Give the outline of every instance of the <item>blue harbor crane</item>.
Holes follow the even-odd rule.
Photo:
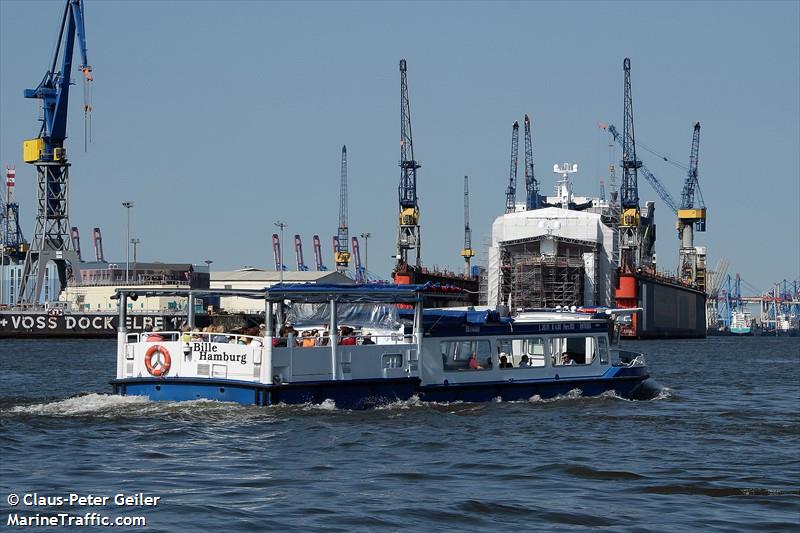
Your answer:
[[[694,245],[693,240],[693,230],[705,231],[706,209],[698,181],[698,163],[700,123],[696,122],[694,126],[688,174],[684,184],[680,204],[673,198],[666,188],[640,160],[638,164],[638,170],[646,179],[663,201],[678,218],[677,227],[681,243],[679,255],[678,276],[684,281],[695,286],[701,290],[705,290],[706,280],[705,253],[700,253]],[[606,128],[615,141],[623,146],[623,138],[613,124],[609,124]]]
[[[421,267],[421,240],[419,218],[419,209],[416,184],[417,180],[417,170],[422,166],[414,159],[407,77],[407,64],[405,59],[401,59],[399,63],[401,83],[401,156],[399,164],[401,171],[399,190],[399,224],[396,263],[396,272],[406,272],[409,267],[408,255],[410,250],[415,252],[415,268]]]
[[[56,265],[61,291],[69,282],[80,284],[80,261],[70,239],[70,225],[68,217],[68,196],[69,166],[65,144],[67,136],[67,123],[69,90],[72,83],[73,53],[77,39],[82,61],[79,67],[84,79],[84,110],[85,124],[90,124],[88,115],[91,111],[90,88],[93,78],[87,57],[83,6],[81,0],[66,0],[53,58],[43,78],[36,88],[24,90],[24,98],[39,99],[42,107],[40,132],[36,138],[24,141],[23,158],[25,162],[35,165],[37,170],[37,216],[31,247],[26,257],[18,297],[18,304],[35,305],[39,303],[47,264],[52,261]],[[62,66],[57,70],[60,53]]]
[[[518,148],[519,126],[518,121],[515,121],[512,125],[512,134],[509,179],[509,184],[506,190],[506,213],[513,213],[516,208],[516,189],[518,162]]]
[[[682,231],[683,227],[694,225],[694,229],[701,232],[705,232],[706,220],[706,208],[698,180],[699,143],[700,131],[700,122],[694,124],[692,141],[688,174],[683,186],[680,207],[677,212],[679,220],[679,231]]]
[[[348,235],[349,231],[348,226],[348,208],[347,185],[347,149],[343,144],[341,154],[340,193],[339,216],[339,224],[335,247],[335,262],[337,271],[343,272],[348,270],[350,259],[350,253],[348,249],[349,240]]]
[[[636,154],[630,68],[630,58],[625,58],[623,62],[624,80],[624,119],[622,136],[617,131],[612,124],[608,126],[608,131],[622,146],[623,157],[622,164],[623,175],[620,190],[620,201],[622,209],[619,226],[621,247],[620,266],[623,270],[629,272],[642,268],[655,270],[655,206],[653,202],[647,202],[647,211],[643,214],[640,208],[638,186],[638,175],[641,171],[651,184],[658,183],[654,176],[645,169]],[[661,195],[658,186],[654,186]],[[664,188],[663,192],[669,197]]]
[[[704,233],[706,224],[706,208],[699,185],[698,176],[700,122],[694,123],[688,173],[682,191],[680,207],[677,211],[677,227],[679,238],[681,242],[679,254],[678,274],[683,281],[694,285],[701,290],[706,290],[706,280],[705,253],[695,247],[693,238],[695,229]]]
[[[630,70],[630,58],[625,58],[623,63],[624,75],[624,116],[622,142],[623,157],[622,162],[623,175],[620,194],[623,211],[623,219],[628,218],[626,225],[633,226],[638,225],[639,212],[638,177],[637,171],[642,166],[636,155]]]
[[[647,167],[640,161],[638,161],[638,174],[642,175],[668,207],[677,215],[678,204],[673,197],[665,187]],[[612,123],[605,128],[616,142],[622,147],[623,145],[623,137]]]
[[[535,177],[534,168],[534,161],[532,145],[531,123],[528,114],[524,115],[524,138],[525,160],[526,196],[526,210],[534,210],[542,207],[542,201],[539,192],[539,184]]]

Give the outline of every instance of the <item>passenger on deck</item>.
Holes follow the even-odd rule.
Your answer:
[[[356,338],[353,334],[354,330],[348,326],[344,326],[340,328],[340,336],[339,345],[356,345]]]
[[[212,327],[211,331],[217,334],[211,336],[211,341],[217,343],[228,343],[229,341],[228,336],[223,334],[224,332],[224,327],[220,324]]]
[[[302,333],[301,346],[305,348],[310,347],[315,347],[315,340],[313,336],[313,332],[311,330],[307,330]]]
[[[294,346],[301,346],[300,336],[299,332],[293,327],[292,323],[288,322],[286,324],[286,337],[291,338]],[[289,342],[287,339],[287,344]]]
[[[508,361],[507,357],[503,352],[500,356],[500,360],[499,367],[502,368],[513,368],[513,364],[509,362]]]
[[[365,332],[362,339],[362,345],[374,345],[375,343],[372,339],[371,334]]]
[[[520,361],[519,367],[521,368],[525,367],[529,367],[531,366],[529,360],[529,358],[527,354],[523,354],[520,360]]]
[[[329,332],[325,330],[322,334],[322,336],[317,339],[317,346],[328,346],[330,341]]]
[[[285,326],[281,326],[278,333],[278,337],[273,338],[273,347],[287,347],[287,334],[288,328]]]
[[[572,365],[576,364],[572,354],[571,354],[567,352],[563,352],[561,358],[561,365]]]
[[[477,357],[477,353],[473,352],[470,357],[470,358],[468,362],[468,368],[472,370],[481,370],[485,368],[479,364]]]

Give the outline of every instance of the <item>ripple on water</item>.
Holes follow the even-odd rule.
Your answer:
[[[800,380],[800,340],[712,340],[638,342],[635,349],[647,352],[652,375],[665,385],[653,401],[627,401],[611,393],[589,398],[576,389],[555,399],[534,398],[512,403],[427,403],[414,398],[365,411],[340,410],[330,401],[321,405],[277,406],[269,409],[206,401],[175,403],[109,395],[108,378],[114,375],[113,342],[4,342],[0,350],[0,483],[46,494],[62,491],[101,494],[139,491],[163,497],[164,503],[147,515],[153,530],[343,530],[523,530],[610,529],[717,530],[797,529],[800,512],[800,461],[796,456],[800,416],[797,412],[797,384]],[[41,369],[7,356],[7,345],[43,360]]]

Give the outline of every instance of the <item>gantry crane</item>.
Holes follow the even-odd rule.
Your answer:
[[[542,203],[539,191],[539,184],[535,177],[534,168],[534,160],[533,156],[531,126],[529,116],[525,113],[524,120],[524,138],[525,160],[526,196],[526,210],[534,210],[542,207]]]
[[[399,223],[395,272],[407,271],[409,267],[408,253],[414,251],[415,257],[414,267],[419,268],[421,264],[421,239],[419,217],[419,209],[416,184],[417,178],[417,171],[421,166],[414,157],[407,78],[407,64],[405,59],[401,59],[399,63],[401,87],[401,138],[400,142],[401,154],[399,165],[401,169],[399,189]]]
[[[295,234],[294,237],[295,250],[296,260],[296,265],[297,271],[307,271],[310,269],[305,265],[304,261],[301,238],[299,234]]]
[[[283,262],[282,252],[280,239],[277,233],[272,234],[273,249],[273,253],[275,266],[275,271],[286,271],[287,269]]]
[[[705,254],[698,251],[693,242],[694,230],[704,232],[706,224],[706,208],[699,185],[698,176],[700,123],[696,122],[693,128],[693,132],[688,174],[683,187],[680,207],[677,211],[678,220],[677,225],[678,232],[681,243],[679,254],[679,275],[685,282],[693,284],[702,291],[706,290]]]
[[[335,243],[334,256],[337,271],[343,272],[348,270],[350,259],[350,253],[348,250],[348,209],[347,186],[347,147],[343,145],[341,154],[340,193],[339,220],[338,232]]]
[[[352,251],[354,260],[355,274],[355,279],[356,283],[366,283],[367,279],[367,275],[366,270],[361,261],[360,250],[358,239],[356,236],[352,236]]]
[[[95,257],[96,262],[102,263],[106,263],[104,256],[102,236],[101,229],[98,227],[93,228],[93,229],[93,241]]]
[[[316,270],[319,271],[327,271],[327,267],[323,263],[321,247],[321,243],[319,235],[314,234],[313,237],[313,248],[315,260]]]
[[[38,304],[43,287],[46,265],[51,261],[56,265],[61,291],[65,288],[68,281],[80,285],[80,264],[76,251],[72,248],[68,212],[68,183],[69,165],[64,145],[67,135],[68,96],[71,80],[74,45],[77,37],[82,60],[80,67],[85,79],[84,102],[84,114],[87,118],[92,108],[89,99],[92,70],[87,59],[83,6],[81,0],[67,0],[62,17],[54,55],[49,68],[37,88],[24,90],[24,97],[42,100],[41,127],[37,138],[24,141],[23,150],[23,160],[37,167],[37,216],[31,247],[26,257],[18,297],[18,304]],[[56,70],[59,53],[63,51],[60,70]]]
[[[474,257],[475,253],[471,246],[471,229],[469,223],[469,199],[468,176],[464,176],[464,246],[461,252],[461,256],[465,259],[464,275],[468,277],[471,275],[470,268],[471,259]]]
[[[71,229],[71,239],[73,247],[77,254],[79,261],[83,261],[80,244],[80,233],[78,227],[73,226]]]
[[[506,190],[506,213],[513,213],[516,208],[516,188],[518,161],[518,141],[519,125],[517,120],[512,125],[512,134],[509,179],[509,184]]]

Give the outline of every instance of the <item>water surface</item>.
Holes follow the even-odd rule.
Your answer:
[[[115,341],[1,340],[0,354],[0,527],[5,527],[9,511],[25,515],[58,513],[58,508],[9,507],[7,493],[51,495],[69,493],[105,495],[142,493],[162,497],[154,508],[59,508],[72,514],[95,510],[110,516],[144,515],[150,530],[194,529],[240,531],[267,530],[385,531],[398,530],[552,530],[602,528],[614,531],[715,530],[799,530],[800,518],[800,338],[715,338],[705,340],[632,342],[626,348],[646,352],[651,373],[665,389],[657,400],[627,401],[611,396],[584,398],[577,391],[556,400],[478,404],[426,404],[410,401],[370,411],[337,410],[331,405],[280,406],[266,409],[213,402],[162,403],[107,395],[114,372]]]

